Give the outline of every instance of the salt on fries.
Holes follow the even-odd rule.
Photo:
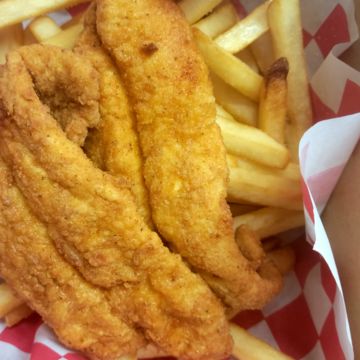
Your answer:
[[[256,8],[246,17],[240,18],[231,2],[218,0],[182,0],[177,2],[193,29],[194,38],[208,66],[217,104],[216,121],[220,128],[227,152],[229,171],[228,199],[234,215],[234,228],[244,235],[242,239],[252,241],[256,238],[262,240],[263,248],[282,273],[288,272],[294,266],[294,253],[291,247],[279,247],[280,240],[269,237],[304,225],[300,185],[301,179],[297,156],[298,143],[301,136],[310,124],[312,115],[311,111],[302,41],[299,0],[268,0]],[[83,28],[82,15],[74,18],[60,27],[46,14],[50,12],[84,2],[86,0],[0,0],[0,63],[4,61],[7,52],[29,42],[37,42],[70,49],[74,46]],[[231,330],[234,342],[233,356],[249,360],[285,360],[289,358],[232,323]],[[20,300],[16,296],[6,284],[0,284],[0,315],[10,327],[30,315],[32,310]],[[167,356],[150,344],[134,356],[123,357],[122,360]],[[24,33],[20,21],[34,18]],[[25,40],[30,34],[30,41]]]

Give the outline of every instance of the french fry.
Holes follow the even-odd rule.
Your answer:
[[[77,40],[83,29],[83,25],[84,24],[81,23],[74,25],[62,31],[56,35],[43,41],[43,44],[46,44],[60,47],[66,49],[72,49],[75,44]]]
[[[245,48],[237,54],[236,55],[237,59],[238,58],[246,64],[253,70],[257,73],[260,73],[259,68],[254,57],[250,48]]]
[[[267,253],[267,257],[271,259],[275,264],[277,268],[278,268],[282,275],[285,275],[291,271],[294,267],[296,258],[295,259],[295,254],[294,249],[290,246],[285,246],[285,247],[273,250]]]
[[[245,330],[234,324],[230,324],[230,330],[234,343],[233,351],[233,355],[238,359],[255,360],[291,360],[291,358],[270,346],[270,345],[252,335]]]
[[[230,154],[237,155],[271,167],[280,168],[285,168],[289,161],[289,154],[287,149],[262,131],[256,128],[236,122],[229,113],[230,118],[218,114],[216,120],[217,123],[220,127],[225,146]]]
[[[26,19],[35,17],[54,11],[78,4],[86,2],[87,0],[19,0],[0,0],[0,28],[10,25],[17,24],[21,22]]]
[[[232,87],[226,83],[215,74],[211,74],[211,79],[213,87],[214,94],[217,101],[220,105],[238,121],[252,126],[256,126],[257,119],[258,115],[258,108],[255,102],[250,100],[237,91]]]
[[[6,54],[10,51],[15,49],[23,45],[24,36],[22,26],[21,24],[15,24],[17,25],[12,25],[2,29],[0,29],[0,64],[4,64],[6,60]]]
[[[193,25],[209,37],[213,38],[217,36],[225,31],[235,24],[238,18],[236,10],[231,3],[225,3],[216,9],[209,15],[195,24]]]
[[[263,75],[275,60],[275,56],[274,56],[271,36],[270,32],[267,32],[254,41],[250,46],[251,50],[260,69]]]
[[[246,159],[244,158],[228,154],[227,159],[230,167],[240,167],[251,172],[256,172],[265,176],[270,175],[274,175],[286,178],[295,182],[300,183],[301,179],[301,174],[299,164],[290,162],[284,169],[274,169]]]
[[[247,16],[241,20],[231,28],[224,33],[218,36],[215,41],[220,47],[227,51],[231,53],[236,53],[245,48],[253,42],[267,31],[269,30],[267,15],[268,8],[271,1],[267,1],[262,4],[256,8]]]
[[[223,1],[221,0],[182,0],[177,4],[182,10],[187,20],[190,24],[193,24],[200,20],[203,17],[209,13],[218,5]]]
[[[258,122],[259,128],[280,143],[285,144],[285,130],[287,111],[287,85],[288,63],[285,58],[280,58],[270,67],[266,74],[260,97],[259,106],[259,118]]]
[[[227,190],[228,196],[228,201],[233,202],[241,202],[244,200],[256,204],[267,206],[281,207],[282,208],[299,210],[303,207],[300,183],[271,173],[266,174],[260,171],[255,166],[251,170],[240,167],[230,167],[230,179]]]
[[[23,303],[23,301],[17,297],[14,293],[6,283],[2,283],[1,285],[0,283],[0,318],[2,318],[7,314]]]
[[[238,58],[219,47],[211,38],[204,34],[199,30],[195,28],[193,30],[195,40],[203,56],[205,61],[212,72],[250,99],[256,101],[259,99],[260,92],[263,81],[263,78]]]
[[[267,207],[250,213],[238,216],[234,218],[234,227],[236,228],[243,224],[247,224],[252,229],[257,232],[262,239],[284,232],[291,229],[302,227],[305,223],[303,211],[299,211],[289,210],[271,207]]]
[[[5,316],[5,322],[8,327],[11,327],[17,324],[28,317],[33,313],[33,310],[26,305],[27,304],[22,304],[7,314]]]
[[[41,42],[56,35],[62,31],[61,29],[53,19],[48,16],[42,16],[33,20],[29,25],[29,29],[33,35],[35,39],[39,42]]]
[[[288,113],[290,120],[290,125],[288,143],[293,160],[298,162],[298,145],[301,137],[306,130],[310,127],[312,119],[312,111],[309,93],[309,89],[306,66],[304,55],[302,32],[300,9],[299,0],[273,0],[268,11],[268,19],[273,41],[274,51],[276,58],[283,57],[287,58],[289,63],[288,86]]]

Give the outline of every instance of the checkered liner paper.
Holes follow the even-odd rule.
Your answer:
[[[300,157],[303,180],[304,203],[306,222],[306,240],[301,236],[295,243],[297,261],[294,271],[287,276],[283,293],[262,311],[254,311],[242,313],[236,317],[234,321],[265,341],[296,359],[315,360],[327,359],[331,360],[354,359],[345,307],[338,275],[331,249],[319,215],[324,207],[346,163],[360,136],[360,108],[360,74],[336,58],[358,38],[357,29],[354,17],[354,5],[352,0],[301,0],[304,31],[304,45],[309,67],[315,124],[303,137],[300,148]],[[37,315],[34,315],[13,328],[7,328],[0,321],[0,360],[78,360],[85,359],[80,355],[72,352],[59,344],[53,334]],[[84,9],[83,5],[68,10],[52,14],[59,23],[65,22]],[[239,6],[246,12],[258,4],[258,0],[243,0]],[[319,120],[332,119],[328,121]]]

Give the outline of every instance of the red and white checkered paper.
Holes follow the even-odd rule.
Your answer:
[[[311,80],[311,91],[316,125],[305,134],[300,145],[300,160],[303,179],[304,205],[307,225],[306,230],[307,242],[302,235],[295,243],[297,261],[294,271],[287,276],[283,293],[262,311],[250,311],[239,314],[233,321],[287,354],[298,360],[354,360],[345,306],[338,274],[327,236],[321,222],[319,214],[324,207],[350,155],[360,137],[360,108],[360,74],[336,58],[357,39],[358,34],[354,16],[354,5],[352,0],[301,0],[304,31],[304,44]],[[60,345],[49,328],[43,324],[38,315],[33,316],[12,328],[7,328],[0,321],[0,360],[82,360],[85,358],[69,350]],[[84,9],[83,5],[68,10],[51,14],[60,23],[64,22]],[[242,0],[239,6],[248,11],[258,4],[260,0]],[[318,122],[325,119],[333,120]]]

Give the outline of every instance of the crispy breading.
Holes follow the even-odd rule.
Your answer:
[[[104,47],[108,49],[115,59],[137,118],[137,127],[144,158],[144,176],[149,192],[153,221],[160,234],[208,283],[232,313],[239,310],[262,308],[281,288],[281,276],[266,278],[252,269],[249,262],[242,254],[235,243],[230,210],[226,202],[226,192],[228,173],[224,147],[219,129],[215,123],[215,102],[209,80],[208,71],[192,37],[191,29],[177,5],[172,0],[97,0],[97,29]]]
[[[142,168],[143,162],[140,150],[134,117],[116,67],[106,50],[102,47],[96,31],[96,16],[95,9],[93,5],[87,12],[85,19],[84,29],[76,45],[75,51],[88,59],[99,72],[100,90],[100,97],[99,101],[101,120],[96,128],[90,132],[84,147],[86,153],[99,167],[115,176],[121,176],[126,179],[135,198],[139,213],[143,216],[147,224],[151,226],[151,217],[148,196],[143,177]]]
[[[48,235],[46,227],[35,217],[29,209],[24,198],[14,183],[11,173],[0,157],[0,271],[1,275],[23,300],[42,316],[43,320],[54,330],[61,342],[72,348],[85,353],[91,358],[114,360],[123,354],[134,353],[144,342],[142,335],[126,324],[121,319],[112,309],[109,301],[102,290],[93,286],[84,280],[80,274],[59,255],[52,241]]]
[[[99,90],[98,73],[87,59],[77,56],[73,52],[54,47],[48,47],[43,52],[43,45],[24,47],[18,49],[22,56],[24,61],[35,83],[37,91],[43,103],[47,105],[53,115],[61,125],[70,140],[80,145],[83,145],[88,129],[96,126],[100,122],[99,104],[98,104],[100,96]]]
[[[115,178],[95,167],[78,146],[69,140],[56,121],[49,113],[36,94],[31,78],[19,53],[10,54],[0,82],[0,107],[4,115],[0,122],[0,155],[9,167],[16,183],[32,211],[46,226],[48,233],[59,251],[69,263],[76,267],[88,282],[104,289],[104,294],[111,307],[111,311],[130,325],[143,332],[145,337],[167,353],[183,359],[222,359],[230,354],[232,343],[227,322],[221,305],[200,277],[189,270],[178,255],[172,254],[163,244],[158,235],[150,230],[138,212],[130,190],[119,177]]]

